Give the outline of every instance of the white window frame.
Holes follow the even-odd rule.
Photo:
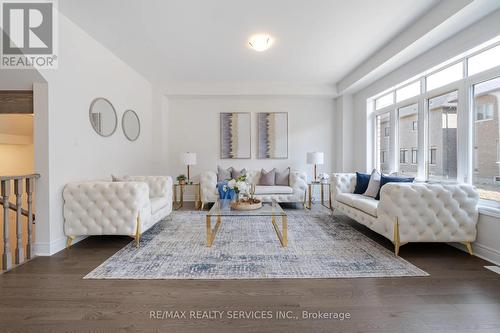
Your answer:
[[[414,165],[418,165],[418,147],[412,147],[411,150],[411,164]],[[416,153],[415,155],[415,159],[413,158],[414,156],[414,152]]]
[[[500,77],[500,66],[494,67],[484,71],[468,76],[467,59],[494,47],[500,45],[500,40],[488,46],[470,53],[430,72],[424,73],[417,79],[403,85],[396,86],[392,89],[388,89],[376,96],[380,97],[391,92],[395,95],[395,91],[418,80],[421,82],[421,94],[378,110],[373,107],[370,112],[375,120],[379,114],[390,112],[391,118],[391,135],[389,149],[387,155],[391,171],[398,171],[399,153],[398,132],[399,124],[398,109],[418,102],[418,143],[417,162],[418,174],[417,179],[421,181],[427,181],[427,168],[430,151],[428,143],[428,100],[434,97],[454,91],[458,91],[457,130],[457,182],[472,184],[474,171],[473,167],[474,151],[474,106],[473,85]],[[463,61],[464,78],[427,92],[426,85],[426,77],[455,64]],[[482,212],[491,213],[493,208],[493,213],[500,217],[500,202],[481,202]],[[372,152],[376,151],[376,122],[373,120],[373,133],[375,133],[372,148]],[[376,166],[375,154],[370,153],[373,159],[371,163]],[[369,101],[375,99],[370,97]],[[374,105],[369,103],[366,105]]]

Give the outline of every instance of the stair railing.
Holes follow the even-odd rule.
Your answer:
[[[17,213],[15,219],[16,237],[14,263],[18,265],[33,257],[33,237],[32,233],[35,215],[33,213],[33,197],[35,190],[35,181],[41,176],[38,174],[28,174],[30,175],[7,176],[0,176],[0,183],[1,205],[3,208],[3,239],[2,270],[8,270],[13,267],[11,246],[10,241],[10,223],[9,210],[13,210]],[[25,249],[23,249],[23,242],[22,236],[23,225],[22,216],[27,216],[27,244]],[[22,203],[23,189],[27,196],[27,210],[22,209]],[[14,189],[15,203],[10,202],[12,183]]]

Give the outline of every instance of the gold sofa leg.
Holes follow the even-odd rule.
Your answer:
[[[400,255],[399,254],[400,242],[399,227],[399,223],[397,218],[394,225],[394,239],[393,244],[394,242],[394,251],[396,256]]]
[[[71,246],[72,241],[74,240],[75,236],[67,236],[66,248],[69,249]]]
[[[472,247],[471,242],[462,242],[463,245],[466,246],[467,249],[470,255],[473,255],[473,251]]]
[[[205,203],[202,201],[201,201],[200,206],[200,210],[201,212],[204,208]]]
[[[140,228],[140,218],[138,215],[137,220],[137,224],[135,238],[135,245],[137,249],[140,245],[140,235],[141,237]]]

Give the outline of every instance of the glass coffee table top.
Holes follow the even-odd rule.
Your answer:
[[[277,202],[273,200],[271,203],[263,203],[262,207],[258,209],[245,211],[232,209],[230,205],[231,200],[217,200],[206,216],[206,243],[208,247],[211,247],[220,228],[223,218],[230,217],[267,217],[270,219],[276,233],[278,239],[282,247],[287,247],[288,241],[287,231],[288,219],[286,213]],[[212,229],[212,218],[215,218],[216,222],[215,226]],[[277,220],[281,220],[281,229],[279,228]]]
[[[254,210],[236,210],[231,208],[230,204],[232,200],[225,200],[219,199],[211,208],[207,215],[212,216],[286,216],[285,212],[278,203],[274,200],[270,203],[263,203],[262,207],[258,209]]]

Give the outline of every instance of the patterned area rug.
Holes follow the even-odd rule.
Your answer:
[[[205,212],[181,211],[174,212],[165,220],[160,222],[142,236],[140,248],[136,248],[132,242],[119,251],[85,277],[87,279],[251,279],[274,278],[342,278],[427,276],[427,273],[394,254],[345,223],[342,217],[335,217],[325,211],[287,210],[288,218],[288,235],[289,243],[287,248],[282,248],[269,218],[248,217],[230,218],[223,218],[220,230],[211,249],[205,246]]]

